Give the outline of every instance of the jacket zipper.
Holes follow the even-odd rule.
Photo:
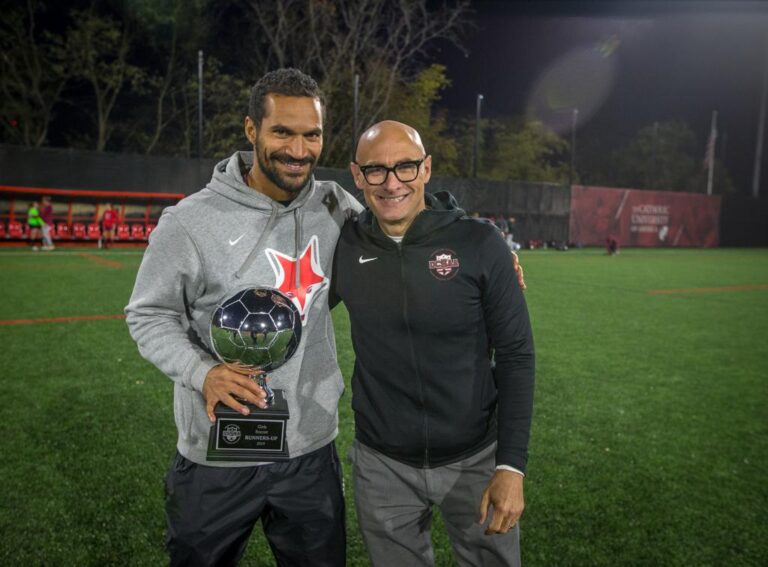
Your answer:
[[[419,399],[423,409],[424,455],[423,465],[426,469],[429,465],[429,436],[428,417],[424,391],[424,385],[419,372],[416,354],[410,325],[408,315],[408,295],[406,289],[406,281],[402,243],[398,247],[398,254],[400,265],[401,287],[403,295],[403,314],[404,322],[408,332],[408,338],[414,370],[419,387]]]

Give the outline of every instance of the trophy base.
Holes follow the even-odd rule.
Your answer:
[[[248,403],[250,414],[245,416],[219,402],[215,407],[216,423],[211,426],[207,456],[207,461],[265,462],[284,461],[290,459],[286,439],[286,428],[290,413],[282,390],[274,390],[274,402],[270,407],[263,409]]]

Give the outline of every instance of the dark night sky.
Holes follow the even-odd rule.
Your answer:
[[[589,145],[590,137],[600,137],[620,143],[654,121],[681,120],[687,122],[703,145],[708,135],[712,111],[718,110],[719,144],[727,133],[725,163],[740,193],[750,193],[762,79],[768,53],[768,2],[690,2],[669,0],[665,2],[502,2],[474,1],[476,28],[465,42],[470,54],[466,57],[453,47],[443,46],[436,60],[447,65],[452,85],[444,94],[442,104],[458,112],[474,114],[476,93],[484,94],[483,116],[518,114],[533,105],[539,117],[555,129],[568,134],[572,107],[579,107],[579,145]],[[768,194],[768,159],[763,158],[761,194]]]

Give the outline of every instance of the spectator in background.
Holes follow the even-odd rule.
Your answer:
[[[508,245],[513,252],[515,252],[521,249],[521,244],[514,240],[514,232],[516,221],[516,217],[510,216],[507,221],[507,229],[505,232],[505,239]]]
[[[619,244],[617,238],[610,233],[606,239],[606,250],[609,255],[615,255],[619,253]]]
[[[118,220],[117,212],[113,208],[110,202],[108,203],[101,219],[102,236],[99,242],[99,247],[108,248],[113,245],[114,242],[115,230]]]
[[[40,216],[37,202],[33,202],[28,205],[27,217],[28,231],[28,239],[33,251],[38,251],[39,247],[37,244],[38,239],[42,245],[42,230],[43,222]]]
[[[50,196],[44,196],[42,199],[42,205],[40,211],[40,217],[43,221],[42,230],[42,235],[43,243],[42,250],[50,251],[55,249],[52,240],[51,233],[53,226],[53,209]]]
[[[505,234],[509,232],[509,226],[507,221],[503,214],[500,214],[495,221],[496,226]]]

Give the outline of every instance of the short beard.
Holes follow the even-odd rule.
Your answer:
[[[276,186],[284,191],[295,195],[305,187],[313,173],[316,165],[316,160],[310,157],[300,160],[293,160],[284,154],[274,153],[268,156],[257,149],[256,154],[259,167],[263,174]],[[299,184],[290,182],[293,178],[281,176],[277,169],[270,164],[275,161],[295,161],[307,163],[311,166],[306,176]]]

